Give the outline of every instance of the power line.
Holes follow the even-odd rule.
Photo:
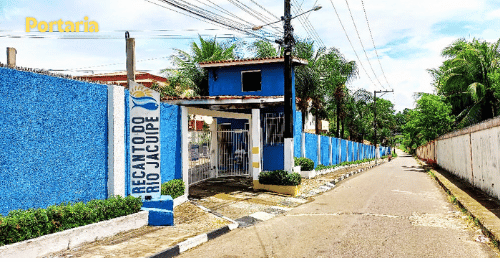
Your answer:
[[[262,9],[269,14],[275,18],[275,19],[280,20],[280,18],[274,14],[269,11],[265,8],[253,0],[249,0],[253,3]]]
[[[265,31],[259,32],[260,34],[252,32],[245,28],[247,26],[230,18],[224,16],[204,9],[191,3],[185,1],[179,0],[159,0],[162,2],[170,5],[185,12],[187,14],[196,16],[206,21],[218,24],[230,29],[236,30],[242,33],[256,37],[262,39],[266,41],[271,41],[266,37],[271,36],[276,37],[270,33]],[[162,5],[158,5],[160,6],[171,10],[171,8],[168,8]],[[149,0],[144,0],[149,2]]]
[[[347,33],[338,13],[334,4],[332,0],[330,0],[331,3],[333,7],[337,17],[346,36],[352,48],[354,53],[358,60],[361,67],[367,76],[374,86],[376,86],[375,84],[367,72],[362,63]]]
[[[311,38],[315,39],[315,40],[321,47],[325,47],[325,46],[321,39],[312,25],[311,25],[309,20],[303,17],[298,17],[299,21],[303,26],[304,28]],[[294,4],[293,6],[296,13],[298,14],[303,12],[300,6],[298,5],[297,1],[293,0]]]
[[[377,48],[376,48],[372,33],[369,23],[369,22],[365,8],[363,0],[361,0],[362,5],[365,16],[365,17],[369,31],[371,38],[374,49],[377,56],[378,61],[383,75],[388,86],[390,89],[390,85],[389,82],[388,82],[384,72],[383,68],[381,64],[379,54],[378,56]]]
[[[300,23],[301,23],[306,31],[310,37],[314,39],[320,46],[321,47],[326,47],[314,28],[308,19],[300,16],[296,18],[298,18]],[[298,14],[303,13],[303,12],[301,8],[298,4],[297,1],[293,0],[294,4],[293,6],[296,13]]]
[[[366,58],[371,69],[373,74],[374,74],[376,80],[383,89],[383,86],[378,79],[376,73],[375,73],[370,61],[366,52],[366,50],[361,39],[360,35],[355,22],[349,5],[347,0],[345,0],[347,6],[349,11],[350,15],[352,21],[357,35],[361,45]]]
[[[259,12],[253,9],[247,5],[243,3],[238,0],[228,0],[228,1],[242,10],[247,13],[256,18],[260,21],[266,24],[266,23],[273,22],[269,18],[263,15]],[[275,31],[281,34],[282,32],[280,29],[274,26],[271,26]]]

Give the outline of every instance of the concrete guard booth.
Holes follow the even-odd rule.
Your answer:
[[[180,98],[174,97],[165,97],[162,102],[181,106],[181,120],[182,130],[187,130],[188,118],[192,119],[195,116],[203,116],[209,119],[207,130],[182,132],[182,177],[187,185],[192,185],[210,178],[225,176],[251,176],[256,181],[261,171],[282,170],[284,169],[284,101],[284,57],[275,57],[271,58],[232,60],[200,63],[200,67],[207,69],[209,77],[209,96]],[[295,146],[293,152],[287,152],[300,157],[300,145],[302,129],[300,112],[296,111],[295,103],[293,103],[294,135]],[[307,65],[307,61],[300,59],[292,58],[292,87],[293,101],[295,101],[295,86],[294,67],[302,65]]]

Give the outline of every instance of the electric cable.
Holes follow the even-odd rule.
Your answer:
[[[345,34],[347,39],[350,44],[361,67],[370,81],[375,86],[376,86],[364,67],[363,64],[359,58],[359,57],[350,39],[344,26],[342,22],[335,6],[332,0],[330,0],[340,24]]]
[[[362,5],[365,17],[369,31],[374,49],[377,56],[377,57],[379,64],[381,70],[385,80],[389,88],[390,88],[390,85],[387,79],[384,71],[380,61],[380,58],[377,51],[373,37],[373,36],[369,22],[365,8],[363,0],[361,0]]]
[[[347,0],[345,0],[347,7],[349,11],[350,16],[352,21],[357,35],[362,48],[368,63],[374,75],[375,79],[379,84],[381,87],[385,89],[378,79],[376,74],[373,68],[366,52],[366,50],[363,43],[358,30],[354,19],[349,5]]]

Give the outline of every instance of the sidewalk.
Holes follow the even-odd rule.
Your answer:
[[[214,238],[238,227],[246,227],[284,213],[304,203],[312,201],[314,196],[334,188],[337,183],[363,170],[374,167],[374,161],[352,166],[310,179],[302,179],[302,193],[296,197],[292,197],[264,191],[252,191],[252,178],[234,177],[212,179],[190,187],[190,200],[174,208],[174,226],[166,227],[153,227],[147,226],[104,239],[85,244],[76,248],[51,254],[45,257],[52,257],[109,258],[156,257],[173,257],[186,250]],[[383,163],[387,160],[378,160],[378,165]]]
[[[481,227],[483,233],[490,238],[494,246],[498,247],[500,236],[500,201],[493,198],[487,195],[481,191],[472,187],[471,185],[442,169],[438,168],[430,169],[436,180],[447,193],[455,198],[457,205],[465,211],[474,219],[477,226]],[[430,168],[426,164],[419,160],[417,161],[426,169]]]

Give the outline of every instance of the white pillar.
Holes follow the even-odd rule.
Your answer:
[[[182,178],[184,182],[185,186],[185,196],[189,195],[189,176],[188,178],[189,172],[188,173],[189,166],[189,154],[188,127],[188,112],[186,107],[185,106],[181,106],[181,148],[182,170]]]
[[[339,154],[339,159],[338,163],[340,164],[342,161],[342,157],[341,150],[342,148],[341,143],[342,139],[340,138],[338,138],[338,144],[339,142],[338,147],[339,152],[338,156]]]
[[[332,155],[333,151],[332,142],[332,137],[329,137],[329,165],[331,166],[333,164],[332,161]]]
[[[316,135],[317,137],[317,157],[318,161],[317,165],[322,164],[321,161],[321,137],[320,135]]]
[[[118,86],[108,85],[108,176],[107,187],[108,197],[119,196],[125,197],[125,179],[128,174],[125,173],[125,114],[124,87]]]
[[[306,155],[305,139],[305,134],[303,130],[301,133],[301,157],[304,157],[305,159]]]
[[[261,159],[262,155],[261,150],[261,143],[260,138],[261,140],[260,115],[260,109],[252,109],[251,130],[251,147],[252,145],[251,152],[251,169],[253,180],[258,180],[258,177],[262,169],[261,164]]]
[[[293,172],[294,162],[293,154],[294,150],[294,142],[293,138],[285,138],[284,141],[284,170],[289,172]]]

